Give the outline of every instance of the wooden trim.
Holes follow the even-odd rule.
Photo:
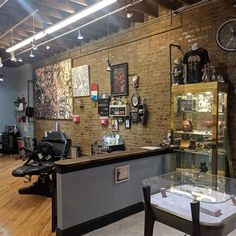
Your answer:
[[[114,212],[91,220],[81,224],[62,230],[58,228],[56,230],[56,236],[75,236],[82,235],[95,230],[102,227],[120,220],[126,217],[139,212],[143,210],[144,208],[143,204],[144,203],[140,202],[138,203],[130,206]]]
[[[139,152],[130,152],[122,151],[117,154],[112,153],[99,157],[96,160],[96,156],[94,156],[83,161],[78,160],[68,160],[57,162],[55,164],[56,172],[62,174],[77,171],[86,169],[93,168],[100,166],[108,165],[118,163],[149,157],[159,155],[171,153],[173,152],[173,149],[167,148],[162,148],[164,149],[160,149],[152,151],[147,150],[143,150]]]

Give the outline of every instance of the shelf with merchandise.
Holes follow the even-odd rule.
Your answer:
[[[223,127],[227,126],[227,96],[228,87],[226,83],[212,82],[207,83],[201,83],[181,85],[172,85],[171,108],[171,128],[173,132],[173,145],[179,145],[180,149],[197,154],[201,153],[201,152],[211,156],[211,169],[213,174],[217,174],[218,171],[217,164],[219,156],[222,156],[218,149],[222,148],[225,144],[221,141],[224,139],[223,132]]]

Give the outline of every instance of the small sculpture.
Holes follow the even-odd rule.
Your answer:
[[[184,84],[183,73],[183,68],[182,59],[180,58],[176,59],[174,62],[174,66],[172,74],[172,83],[175,84]]]

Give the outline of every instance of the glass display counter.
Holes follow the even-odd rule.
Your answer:
[[[219,174],[224,175],[226,170],[225,167],[224,132],[223,133],[224,127],[227,127],[227,93],[228,87],[225,83],[214,82],[202,83],[182,85],[173,85],[172,88],[171,113],[171,128],[173,132],[173,144],[179,146],[179,151],[186,154],[179,154],[180,160],[184,156],[190,158],[194,157],[192,161],[192,166],[197,170],[203,162],[207,166],[207,170],[213,174]],[[189,166],[181,165],[180,168],[189,168]],[[204,161],[201,162],[197,161],[198,157]],[[183,163],[186,161],[179,161],[179,163]]]
[[[199,172],[187,170],[182,170],[151,178],[144,180],[143,183],[145,210],[145,236],[149,236],[152,235],[152,227],[155,221],[155,220],[161,222],[177,229],[191,235],[226,235],[236,228],[236,201],[235,197],[236,193],[236,181],[235,179]]]

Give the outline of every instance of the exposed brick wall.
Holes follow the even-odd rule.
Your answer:
[[[184,53],[190,49],[192,43],[198,41],[200,45],[208,50],[212,65],[214,65],[222,71],[227,76],[231,83],[236,85],[235,53],[227,53],[218,48],[215,42],[215,34],[217,27],[223,20],[232,16],[235,10],[232,7],[231,0],[223,1],[219,0],[195,8],[184,12],[176,16],[162,16],[158,19],[151,20],[141,25],[139,25],[109,37],[109,53],[112,64],[117,64],[127,62],[129,66],[129,74],[137,73],[140,77],[140,86],[138,90],[140,96],[145,98],[149,111],[148,123],[145,127],[139,124],[132,124],[131,129],[125,129],[124,125],[120,125],[120,133],[125,142],[127,148],[133,148],[146,145],[158,145],[166,135],[170,125],[170,99],[169,66],[169,43],[180,43],[182,50],[173,49],[173,60],[177,57],[182,57]],[[38,67],[59,61],[69,58],[73,59],[72,67],[86,64],[90,65],[90,83],[95,82],[99,84],[99,92],[106,92],[110,93],[110,86],[109,73],[105,71],[108,53],[107,48],[108,43],[107,39],[103,39],[84,46],[79,49],[75,49],[48,59],[41,63],[35,66]],[[84,109],[79,108],[79,104],[80,98],[74,98],[74,113],[81,115],[81,123],[75,124],[71,121],[59,121],[60,126],[72,139],[74,144],[79,144],[84,153],[90,154],[90,144],[96,140],[99,140],[106,133],[107,128],[102,127],[99,123],[99,117],[97,113],[97,105],[88,97],[81,98],[84,104]],[[236,96],[231,92],[230,99],[230,110],[229,114],[230,126],[234,156],[236,160],[236,138],[234,134],[236,129]],[[54,121],[46,120],[37,120],[35,123],[35,132],[36,136],[41,137],[44,130],[50,130],[53,126]],[[128,101],[134,93],[130,79]]]

